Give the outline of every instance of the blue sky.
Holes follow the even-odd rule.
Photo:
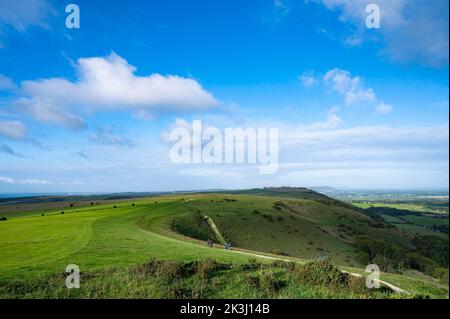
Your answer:
[[[0,0],[0,193],[152,191],[273,186],[311,186],[326,185],[342,188],[404,188],[415,189],[448,188],[448,162],[448,0],[422,1],[265,0],[243,1],[105,1]],[[163,137],[176,125],[188,126],[195,119],[219,128],[232,127],[279,128],[279,171],[273,175],[259,175],[256,165],[208,164],[173,164],[169,157],[170,143]],[[379,29],[368,29],[365,25],[367,3],[379,4],[382,22]],[[80,29],[67,29],[65,6],[75,2],[80,8]]]

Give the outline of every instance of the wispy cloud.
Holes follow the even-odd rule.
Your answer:
[[[2,74],[0,74],[0,91],[13,91],[17,89],[17,85],[15,84],[13,80],[6,76]]]
[[[10,147],[7,145],[3,145],[1,146],[0,147],[0,152],[3,153],[11,155],[17,157],[21,158],[25,158],[28,157],[24,155],[15,151]]]
[[[114,145],[132,147],[136,146],[136,142],[132,139],[119,132],[116,128],[108,126],[104,126],[100,128],[95,132],[90,135],[90,140],[94,142],[106,145]]]
[[[370,103],[374,102],[376,98],[373,89],[364,87],[361,78],[357,76],[353,77],[349,71],[337,68],[328,71],[324,76],[324,80],[325,84],[329,86],[333,90],[344,96],[346,105],[354,104],[359,102]]]
[[[8,28],[11,28],[18,32],[24,32],[33,26],[37,26],[43,28],[49,28],[48,19],[55,14],[55,10],[48,0],[22,0],[18,1],[4,0],[0,0],[0,48],[2,45],[2,36]]]
[[[417,62],[436,67],[448,66],[449,58],[448,54],[449,50],[449,2],[444,0],[416,0],[412,1],[404,0],[379,0],[375,2],[371,0],[348,1],[344,0],[316,0],[332,11],[337,9],[340,13],[339,20],[351,25],[348,36],[343,41],[348,45],[354,46],[366,41],[381,38],[385,45],[384,52],[393,60],[399,62]],[[381,28],[374,30],[370,30],[365,27],[365,21],[367,14],[364,8],[371,3],[379,4],[381,15]]]
[[[0,176],[0,183],[9,184],[28,185],[47,185],[54,184],[54,183],[45,179],[16,179],[8,177]]]
[[[79,151],[80,152],[77,152],[74,154],[82,158],[86,159],[90,158],[83,152]]]
[[[380,114],[386,114],[392,112],[393,108],[392,106],[381,101],[376,107],[376,112]]]
[[[12,121],[1,121],[0,119],[0,136],[6,137],[6,138],[18,140],[25,139],[27,136],[27,132],[26,128],[22,122],[16,120]]]
[[[303,86],[307,88],[311,87],[317,84],[318,82],[318,80],[315,75],[313,71],[306,71],[300,75],[299,78],[300,81]]]
[[[349,71],[335,68],[326,72],[323,78],[324,83],[334,91],[343,96],[345,101],[346,105],[363,104],[375,105],[376,112],[380,114],[386,114],[392,111],[393,107],[385,103],[377,97],[373,89],[364,86],[362,78],[358,76],[353,76]]]

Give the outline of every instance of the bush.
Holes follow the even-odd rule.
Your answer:
[[[64,214],[64,211],[62,211],[61,214]]]
[[[171,282],[177,279],[190,275],[194,274],[197,270],[199,262],[197,261],[186,262],[186,263],[175,261],[160,261],[153,259],[148,262],[138,266],[134,268],[134,272],[140,273],[151,276],[156,276]]]
[[[277,279],[273,272],[263,271],[260,276],[259,279],[259,285],[262,290],[269,296],[272,296],[276,294],[283,285],[283,283]]]
[[[140,273],[147,275],[153,275],[157,274],[158,269],[161,264],[161,262],[154,259],[153,259],[148,262],[138,266],[135,269],[134,268],[135,272]]]
[[[365,277],[348,276],[348,289],[352,292],[359,295],[369,293],[369,290],[366,285]]]
[[[262,265],[262,263],[258,261],[257,260],[252,258],[246,263],[240,265],[240,269],[246,271],[250,271],[260,269]]]
[[[197,270],[197,274],[203,279],[209,278],[212,272],[216,270],[218,268],[218,264],[215,260],[209,259],[205,259],[207,260],[201,261],[198,265]]]
[[[320,286],[327,287],[333,289],[339,289],[348,287],[348,279],[349,275],[340,271],[337,267],[333,265],[329,259],[325,259],[318,261],[310,262],[297,269],[296,276],[301,283],[306,284],[313,286]]]
[[[261,291],[268,297],[274,297],[279,290],[284,286],[284,282],[278,280],[273,272],[268,271],[264,270],[260,274],[256,276],[252,275],[248,275],[246,278],[249,286],[253,288]]]
[[[0,221],[6,221],[7,219],[7,217],[2,217],[1,216]]]
[[[185,299],[189,297],[187,289],[184,288],[181,284],[182,283],[176,283],[165,287],[164,292],[163,294],[165,298],[172,299]]]

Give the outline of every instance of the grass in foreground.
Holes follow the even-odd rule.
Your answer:
[[[61,274],[24,280],[14,280],[0,287],[0,298],[404,298],[412,296],[396,294],[385,288],[377,289],[366,289],[365,279],[353,277],[343,273],[327,260],[311,262],[301,266],[296,264],[277,261],[271,264],[264,264],[254,260],[241,264],[221,263],[211,259],[200,261],[181,262],[177,261],[162,261],[152,260],[148,262],[124,269],[111,269],[103,271],[83,273],[79,289],[68,289],[64,286],[65,275]],[[425,294],[412,297],[426,298]]]

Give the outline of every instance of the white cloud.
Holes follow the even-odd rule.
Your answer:
[[[284,0],[274,0],[274,4],[275,8],[281,11],[285,15],[287,15],[290,11],[289,7],[285,4]]]
[[[19,140],[21,139],[25,139],[27,135],[27,131],[25,126],[19,121],[0,121],[0,136],[6,137],[6,138]]]
[[[28,185],[47,185],[52,184],[54,183],[44,179],[15,179],[8,177],[0,176],[0,183],[9,184]]]
[[[376,106],[376,112],[380,114],[386,114],[391,112],[393,108],[391,105],[387,104],[386,105],[383,101],[379,101],[381,102]]]
[[[86,112],[126,110],[131,110],[138,114],[143,111],[150,112],[179,111],[202,111],[218,106],[219,102],[194,79],[171,75],[152,74],[148,76],[139,76],[135,74],[137,69],[117,54],[113,53],[106,57],[81,58],[77,61],[76,68],[78,78],[75,82],[62,78],[41,79],[34,81],[25,81],[21,83],[20,90],[22,97],[15,102],[18,109],[26,112],[39,121],[57,124],[74,129],[82,129],[85,125],[80,115],[75,114],[75,110]]]
[[[62,104],[58,104],[54,101],[50,99],[40,98],[35,98],[31,99],[27,98],[20,98],[15,101],[15,106],[17,111],[31,116],[35,120],[50,124],[60,125],[72,130],[81,130],[86,128],[87,126],[83,118],[64,108]]]
[[[279,130],[280,141],[284,155],[280,163],[292,161],[319,162],[327,161],[331,162],[350,161],[363,163],[368,160],[391,161],[399,162],[412,161],[418,163],[429,160],[448,162],[448,126],[421,127],[364,126],[351,128],[339,127],[326,127],[322,129],[311,130],[309,126],[301,125],[297,127],[287,126]]]
[[[305,130],[316,130],[333,129],[339,127],[342,123],[343,125],[343,120],[336,114],[339,110],[338,106],[333,108],[329,109],[327,113],[327,118],[325,121],[319,122],[315,122],[311,124],[305,125],[301,125],[300,127]]]
[[[209,178],[213,177],[228,178],[238,179],[242,178],[242,175],[237,172],[231,170],[222,166],[223,167],[217,168],[193,168],[183,169],[182,174],[190,176],[201,177]]]
[[[335,68],[328,71],[324,76],[324,83],[343,96],[344,96],[346,105],[349,105],[362,102],[365,103],[373,103],[376,99],[373,89],[364,87],[361,78],[357,76],[353,77],[350,72],[342,69]]]
[[[8,77],[2,74],[0,74],[0,91],[12,91],[16,89],[17,87],[15,83]]]
[[[381,36],[385,43],[384,53],[388,54],[393,61],[404,62],[419,62],[423,64],[437,67],[448,65],[449,39],[448,27],[449,21],[449,2],[445,0],[416,0],[412,1],[404,0],[379,0],[375,2],[371,0],[348,1],[344,0],[317,0],[323,3],[326,8],[340,11],[339,21],[351,23],[353,30],[345,39],[346,44],[353,45],[358,45],[365,40],[378,39],[377,35]],[[379,4],[381,16],[381,25],[379,29],[370,30],[365,27],[365,20],[367,16],[364,8],[371,3]]]
[[[376,114],[388,114],[393,110],[393,106],[385,103],[377,97],[373,89],[364,87],[362,78],[358,76],[352,76],[349,71],[335,68],[326,72],[323,78],[324,83],[334,91],[344,97],[345,103],[346,105],[365,104],[374,106]]]
[[[302,75],[299,76],[299,79],[304,87],[311,87],[318,83],[318,81],[315,76],[313,72],[309,71],[305,71]]]

